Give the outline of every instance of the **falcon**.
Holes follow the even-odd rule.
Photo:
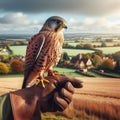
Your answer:
[[[54,75],[54,73],[52,69],[54,65],[55,65],[58,63],[61,56],[62,50],[62,48],[64,40],[63,30],[67,28],[67,24],[66,20],[58,16],[53,16],[47,19],[39,33],[35,35],[30,39],[28,44],[27,47],[25,59],[25,64],[24,79],[23,83],[22,88],[24,88],[33,84],[38,84],[41,82],[43,87],[45,87],[44,81],[49,83],[49,81],[44,78],[44,73],[47,72],[48,72],[48,75]]]

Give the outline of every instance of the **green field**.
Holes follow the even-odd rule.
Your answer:
[[[63,49],[63,52],[67,52],[69,55],[70,56],[76,55],[80,53],[91,53],[95,51],[89,50],[85,50],[71,49]],[[11,48],[14,52],[16,54],[21,55],[25,55],[26,51],[26,46],[11,46]]]
[[[104,54],[110,54],[120,51],[120,46],[116,47],[103,47],[99,48],[101,47],[95,48],[101,50],[102,50]]]
[[[70,42],[67,41],[68,44],[74,46],[74,47],[80,43],[71,42],[69,41]]]
[[[78,49],[80,50],[76,49],[65,49],[64,47],[63,52],[67,52],[69,56],[74,56],[80,53],[85,53],[83,54],[87,53],[91,53],[95,51],[90,50],[88,50]],[[118,47],[103,47],[99,48],[101,47],[95,48],[101,50],[102,50],[104,54],[109,54],[114,53],[118,51],[120,51],[120,46]],[[14,52],[15,54],[20,55],[25,55],[26,51],[26,46],[11,46],[11,48]],[[3,54],[9,54],[7,52],[5,53],[0,53]]]
[[[75,72],[75,69],[62,68],[56,67],[52,69],[55,70],[62,74],[70,76],[81,77],[85,76],[80,74],[79,74]]]
[[[25,55],[26,51],[26,47],[28,46],[11,46],[11,48],[14,52],[15,54],[20,55]]]
[[[83,77],[84,75],[79,74],[75,72],[75,69],[71,69],[65,68],[54,67],[53,70],[57,71],[61,74],[67,75],[70,76],[79,77]],[[10,74],[8,75],[0,75],[0,78],[8,78],[19,77],[23,77],[23,74]]]
[[[63,49],[63,52],[67,52],[69,56],[74,56],[80,53],[81,54],[91,53],[95,51],[89,50],[87,50],[83,49],[85,50],[81,49]]]

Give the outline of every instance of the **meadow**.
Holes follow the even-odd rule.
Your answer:
[[[63,52],[67,52],[69,56],[78,55],[76,54],[83,53],[91,53],[95,51],[90,50],[86,50],[78,49],[80,50],[76,49],[65,49],[64,47]],[[118,51],[120,51],[120,46],[116,47],[103,47],[99,48],[101,47],[95,48],[101,50],[102,50],[104,54],[109,54],[114,53]],[[25,55],[26,51],[26,46],[11,46],[11,49],[15,52],[13,53],[20,55],[18,54],[22,55]]]
[[[93,78],[83,77],[79,77],[79,79],[83,81],[83,85],[84,87],[80,89],[75,89],[75,94],[74,94],[72,103],[69,106],[64,112],[48,113],[42,114],[42,116],[43,120],[85,120],[120,120],[120,91],[120,79],[110,78]],[[0,94],[6,93],[7,92],[16,90],[20,88],[22,83],[23,77],[20,77],[16,78],[4,78],[0,79]]]
[[[102,50],[104,54],[110,54],[120,51],[120,46],[116,47],[103,47],[99,48],[101,47],[97,48],[96,49]]]
[[[77,77],[84,77],[84,75],[80,74],[75,72],[75,69],[66,68],[54,67],[53,68],[54,71],[58,71],[60,74],[72,76]],[[9,74],[7,75],[0,75],[0,78],[11,78],[16,77],[14,78],[19,77],[23,77],[23,74]]]
[[[69,55],[70,56],[76,55],[80,53],[91,53],[95,51],[89,50],[85,50],[71,49],[63,49],[63,52],[67,52]],[[21,55],[25,55],[26,51],[26,46],[11,46],[11,48],[14,52],[16,54]]]

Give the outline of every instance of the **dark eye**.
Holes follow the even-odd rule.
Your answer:
[[[63,23],[61,21],[57,21],[58,26],[59,25]]]
[[[53,20],[51,21],[57,24],[61,24],[61,21],[57,20]]]

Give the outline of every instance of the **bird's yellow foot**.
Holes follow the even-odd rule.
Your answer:
[[[44,82],[48,83],[50,82],[46,79],[36,79],[36,83],[35,84],[36,86],[41,82],[43,88],[45,88],[45,86]]]
[[[61,74],[57,71],[53,71],[52,70],[48,71],[48,76],[52,76],[59,75]]]

